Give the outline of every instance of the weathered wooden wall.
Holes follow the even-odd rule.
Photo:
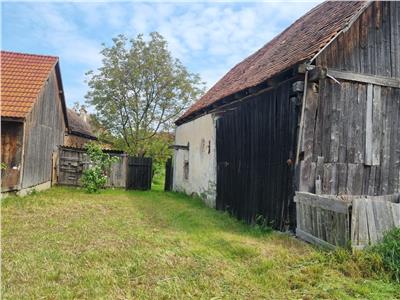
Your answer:
[[[62,185],[81,186],[81,178],[83,171],[87,168],[90,163],[89,158],[88,158],[84,149],[64,147],[59,147],[59,160],[57,168],[58,177],[57,180],[58,184]],[[108,153],[112,156],[115,156],[120,158],[117,162],[113,164],[108,175],[106,186],[109,187],[126,187],[127,175],[127,155],[122,153]]]
[[[306,105],[302,147],[304,159],[301,163],[300,190],[328,194],[379,195],[392,194],[400,191],[400,89],[393,87],[393,78],[400,80],[400,2],[375,2],[368,8],[346,33],[341,35],[317,57],[317,65],[332,70],[351,72],[348,80],[339,79],[339,84],[328,78],[319,80],[318,84],[310,83],[307,89]],[[363,83],[356,74],[381,75],[382,81],[378,85],[373,77],[369,77]]]
[[[225,109],[217,122],[217,208],[231,212],[235,216],[248,222],[254,222],[258,216],[262,216],[275,228],[281,229],[294,226],[295,220],[292,179],[293,175],[293,168],[289,160],[294,161],[297,120],[296,104],[290,100],[290,94],[292,81],[287,81],[275,89],[252,96],[246,101]]]
[[[46,182],[51,181],[52,167],[52,153],[57,150],[57,146],[63,144],[65,129],[64,115],[63,113],[55,70],[53,70],[43,88],[38,99],[31,112],[26,119],[24,138],[25,147],[24,150],[24,158],[22,180],[22,188],[31,187]]]
[[[6,165],[6,169],[1,170],[1,191],[3,192],[15,190],[18,190],[20,185],[20,175],[22,164],[22,159],[23,129],[23,122],[7,121],[1,120],[1,162]]]
[[[347,32],[338,36],[317,58],[317,65],[332,68],[360,73],[390,77],[400,78],[400,2],[394,1],[375,1],[366,10],[353,24]]]

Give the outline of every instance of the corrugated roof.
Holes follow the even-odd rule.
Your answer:
[[[1,61],[1,116],[6,117],[24,118],[31,110],[38,97],[42,87],[49,76],[50,73],[58,61],[58,57],[18,53],[5,51],[1,51],[0,57]]]
[[[188,109],[185,113],[176,123],[182,123],[184,119],[201,110],[221,99],[248,88],[256,86],[261,83],[287,69],[294,66],[298,63],[310,59],[330,41],[348,24],[349,20],[361,10],[367,6],[368,2],[363,1],[353,2],[340,2],[326,1],[313,9],[299,19],[284,31],[256,52],[238,64],[233,68],[221,79],[198,101]]]
[[[72,109],[67,109],[68,120],[69,128],[70,132],[79,134],[96,139],[96,137],[93,133],[91,128],[89,124],[82,119],[78,114],[77,112]]]

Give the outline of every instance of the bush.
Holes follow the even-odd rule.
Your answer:
[[[400,228],[396,228],[386,233],[386,234],[380,243],[375,246],[371,248],[371,251],[377,253],[381,256],[383,263],[384,267],[392,276],[395,281],[400,283]]]
[[[90,164],[89,168],[83,171],[83,175],[81,179],[83,185],[87,192],[92,193],[97,192],[104,187],[107,181],[107,173],[110,168],[112,163],[116,162],[120,158],[112,157],[106,153],[104,153],[99,145],[94,143],[90,143],[85,146],[90,160]]]

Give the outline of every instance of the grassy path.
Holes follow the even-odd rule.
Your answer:
[[[9,198],[2,201],[2,298],[7,299],[70,299],[74,298],[135,299],[264,299],[350,299],[354,298],[371,299],[400,299],[400,287],[383,279],[364,278],[351,262],[332,263],[331,254],[325,253],[284,234],[276,233],[264,233],[238,222],[226,215],[204,206],[200,201],[177,194],[158,191],[144,192],[128,192],[121,190],[109,190],[100,194],[90,195],[74,188],[54,188],[48,191],[23,198]]]

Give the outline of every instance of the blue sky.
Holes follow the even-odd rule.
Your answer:
[[[317,5],[317,2],[248,2],[244,3],[232,2],[210,3],[182,2],[174,3],[152,2],[104,2],[100,3],[68,2],[35,3],[30,2],[2,2],[2,49],[5,50],[59,56],[67,104],[71,107],[75,101],[83,103],[87,88],[85,82],[85,73],[89,70],[95,70],[100,66],[101,60],[100,52],[102,43],[110,45],[112,38],[121,33],[133,38],[140,33],[147,34],[152,31],[158,31],[167,39],[171,53],[183,62],[191,72],[199,73],[209,88],[233,66],[261,47],[311,8]]]

